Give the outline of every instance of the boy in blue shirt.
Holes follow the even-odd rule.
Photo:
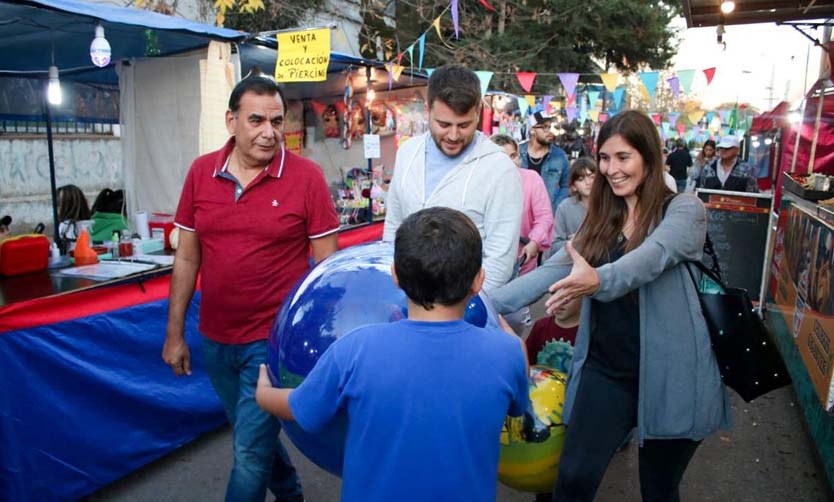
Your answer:
[[[341,410],[347,411],[348,423],[343,473],[342,501],[495,501],[500,432],[506,415],[522,416],[529,400],[526,358],[520,338],[497,330],[473,326],[462,319],[468,300],[480,290],[484,277],[481,240],[477,228],[462,212],[437,206],[411,214],[397,230],[392,275],[395,282],[407,295],[408,319],[358,328],[337,340],[327,349],[303,383],[295,389],[273,389],[263,365],[255,397],[262,408],[286,420],[294,420],[306,431],[315,433]]]

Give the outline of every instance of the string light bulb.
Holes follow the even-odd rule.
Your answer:
[[[100,22],[95,27],[95,36],[90,46],[90,58],[94,65],[98,67],[106,67],[111,62],[111,47],[104,34],[104,29]]]
[[[58,67],[53,65],[49,67],[48,74],[47,99],[50,104],[56,106],[61,104],[62,100],[62,93],[60,85]]]
[[[735,7],[735,2],[732,0],[723,0],[721,3],[720,8],[723,14],[728,14],[734,11]]]

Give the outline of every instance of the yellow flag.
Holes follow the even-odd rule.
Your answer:
[[[562,109],[561,108],[561,101],[553,100],[552,99],[549,103],[550,108],[551,112],[557,112]]]
[[[307,30],[281,33],[277,34],[278,44],[277,59],[275,69],[275,81],[283,82],[325,81],[327,77],[327,71],[330,55],[330,28]]]
[[[439,16],[434,20],[433,25],[437,33],[440,40],[446,47],[453,48],[452,46],[445,42],[442,35],[440,27],[440,22],[441,16]]]
[[[638,87],[642,95],[647,101],[651,101],[651,97],[645,85],[641,82],[640,82]]]
[[[535,105],[535,96],[533,95],[525,95],[524,97],[530,107],[534,107]]]
[[[619,74],[615,73],[603,73],[605,74],[600,74],[600,76],[606,89],[610,92],[612,92],[617,88],[619,78]]]
[[[589,110],[588,113],[589,117],[591,118],[592,122],[598,122],[600,111],[595,109],[593,110]]]
[[[694,110],[696,111],[689,112],[687,115],[689,119],[692,124],[698,124],[698,123],[704,115],[706,113],[702,110]]]
[[[405,67],[402,65],[398,65],[400,64],[393,63],[392,66],[392,76],[394,81],[398,81],[400,76],[403,71]]]

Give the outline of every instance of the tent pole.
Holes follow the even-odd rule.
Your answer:
[[[58,244],[59,249],[63,249],[60,237],[59,226],[57,203],[57,192],[56,181],[55,164],[53,146],[51,107],[47,100],[43,99],[44,109],[44,117],[46,125],[49,167],[51,191],[52,203],[52,214],[53,222],[54,242]]]
[[[372,70],[370,65],[365,67],[366,73],[366,106],[367,110],[366,127],[366,134],[372,134],[372,120],[371,103],[369,103],[367,98],[372,88]],[[373,223],[374,216],[373,211],[373,198],[371,194],[373,187],[373,160],[369,157],[367,160],[367,166],[369,179],[368,212],[368,224]]]

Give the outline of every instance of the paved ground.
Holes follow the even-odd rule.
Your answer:
[[[805,429],[799,406],[795,404],[792,388],[786,387],[748,404],[732,394],[733,428],[716,434],[704,441],[686,472],[682,484],[682,501],[687,502],[818,502],[833,501],[825,476],[816,459],[813,446]],[[231,433],[227,426],[199,439],[85,499],[86,501],[159,502],[222,501],[231,463]],[[634,442],[629,448],[615,456],[606,474],[596,500],[600,502],[624,502],[639,501],[638,448]],[[339,499],[340,480],[314,466],[284,438],[284,442],[300,474],[308,502],[333,502]],[[533,495],[513,490],[498,484],[498,502],[532,502]],[[542,315],[538,305],[533,314]]]

